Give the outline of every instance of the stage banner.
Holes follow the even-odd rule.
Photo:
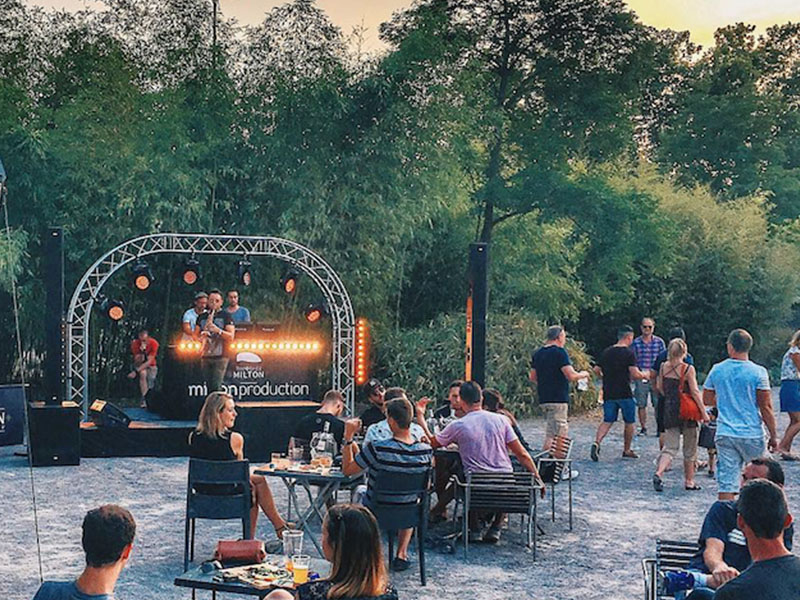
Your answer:
[[[13,384],[11,385],[0,385],[0,446],[19,445],[23,443],[24,427],[24,406],[25,398],[22,385]]]

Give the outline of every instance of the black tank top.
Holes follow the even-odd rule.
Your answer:
[[[190,457],[199,459],[220,461],[233,460],[237,459],[231,447],[230,433],[226,432],[217,437],[211,437],[193,430],[189,436]]]

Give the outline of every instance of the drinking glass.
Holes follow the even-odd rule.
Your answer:
[[[292,556],[296,555],[300,555],[302,551],[303,535],[303,530],[285,530],[283,534],[283,551],[285,558],[286,556],[287,569],[291,571],[293,566]]]
[[[306,583],[308,580],[310,561],[310,556],[306,555],[292,555],[293,573],[293,580],[295,585]]]

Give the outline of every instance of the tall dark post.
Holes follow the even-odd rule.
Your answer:
[[[474,381],[485,387],[486,347],[486,320],[488,305],[488,273],[489,245],[485,243],[471,243],[469,250],[469,268],[468,272],[469,292],[467,303],[467,352],[466,379]]]
[[[43,241],[44,249],[44,278],[46,294],[46,308],[44,317],[45,329],[46,354],[44,368],[44,387],[45,399],[48,404],[59,404],[64,398],[64,327],[64,254],[63,229],[59,227],[50,227],[46,233]]]

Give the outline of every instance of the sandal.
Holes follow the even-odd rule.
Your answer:
[[[781,452],[780,455],[782,460],[787,461],[800,461],[800,456],[797,455],[790,452]]]
[[[702,488],[695,483],[691,486],[685,486],[685,490],[690,491],[698,491],[702,489]]]
[[[637,454],[632,450],[628,450],[630,451],[623,451],[622,456],[624,458],[630,458],[635,459],[639,458],[638,454]]]
[[[654,474],[652,480],[654,488],[656,492],[663,492],[664,488],[662,478],[656,474]]]

